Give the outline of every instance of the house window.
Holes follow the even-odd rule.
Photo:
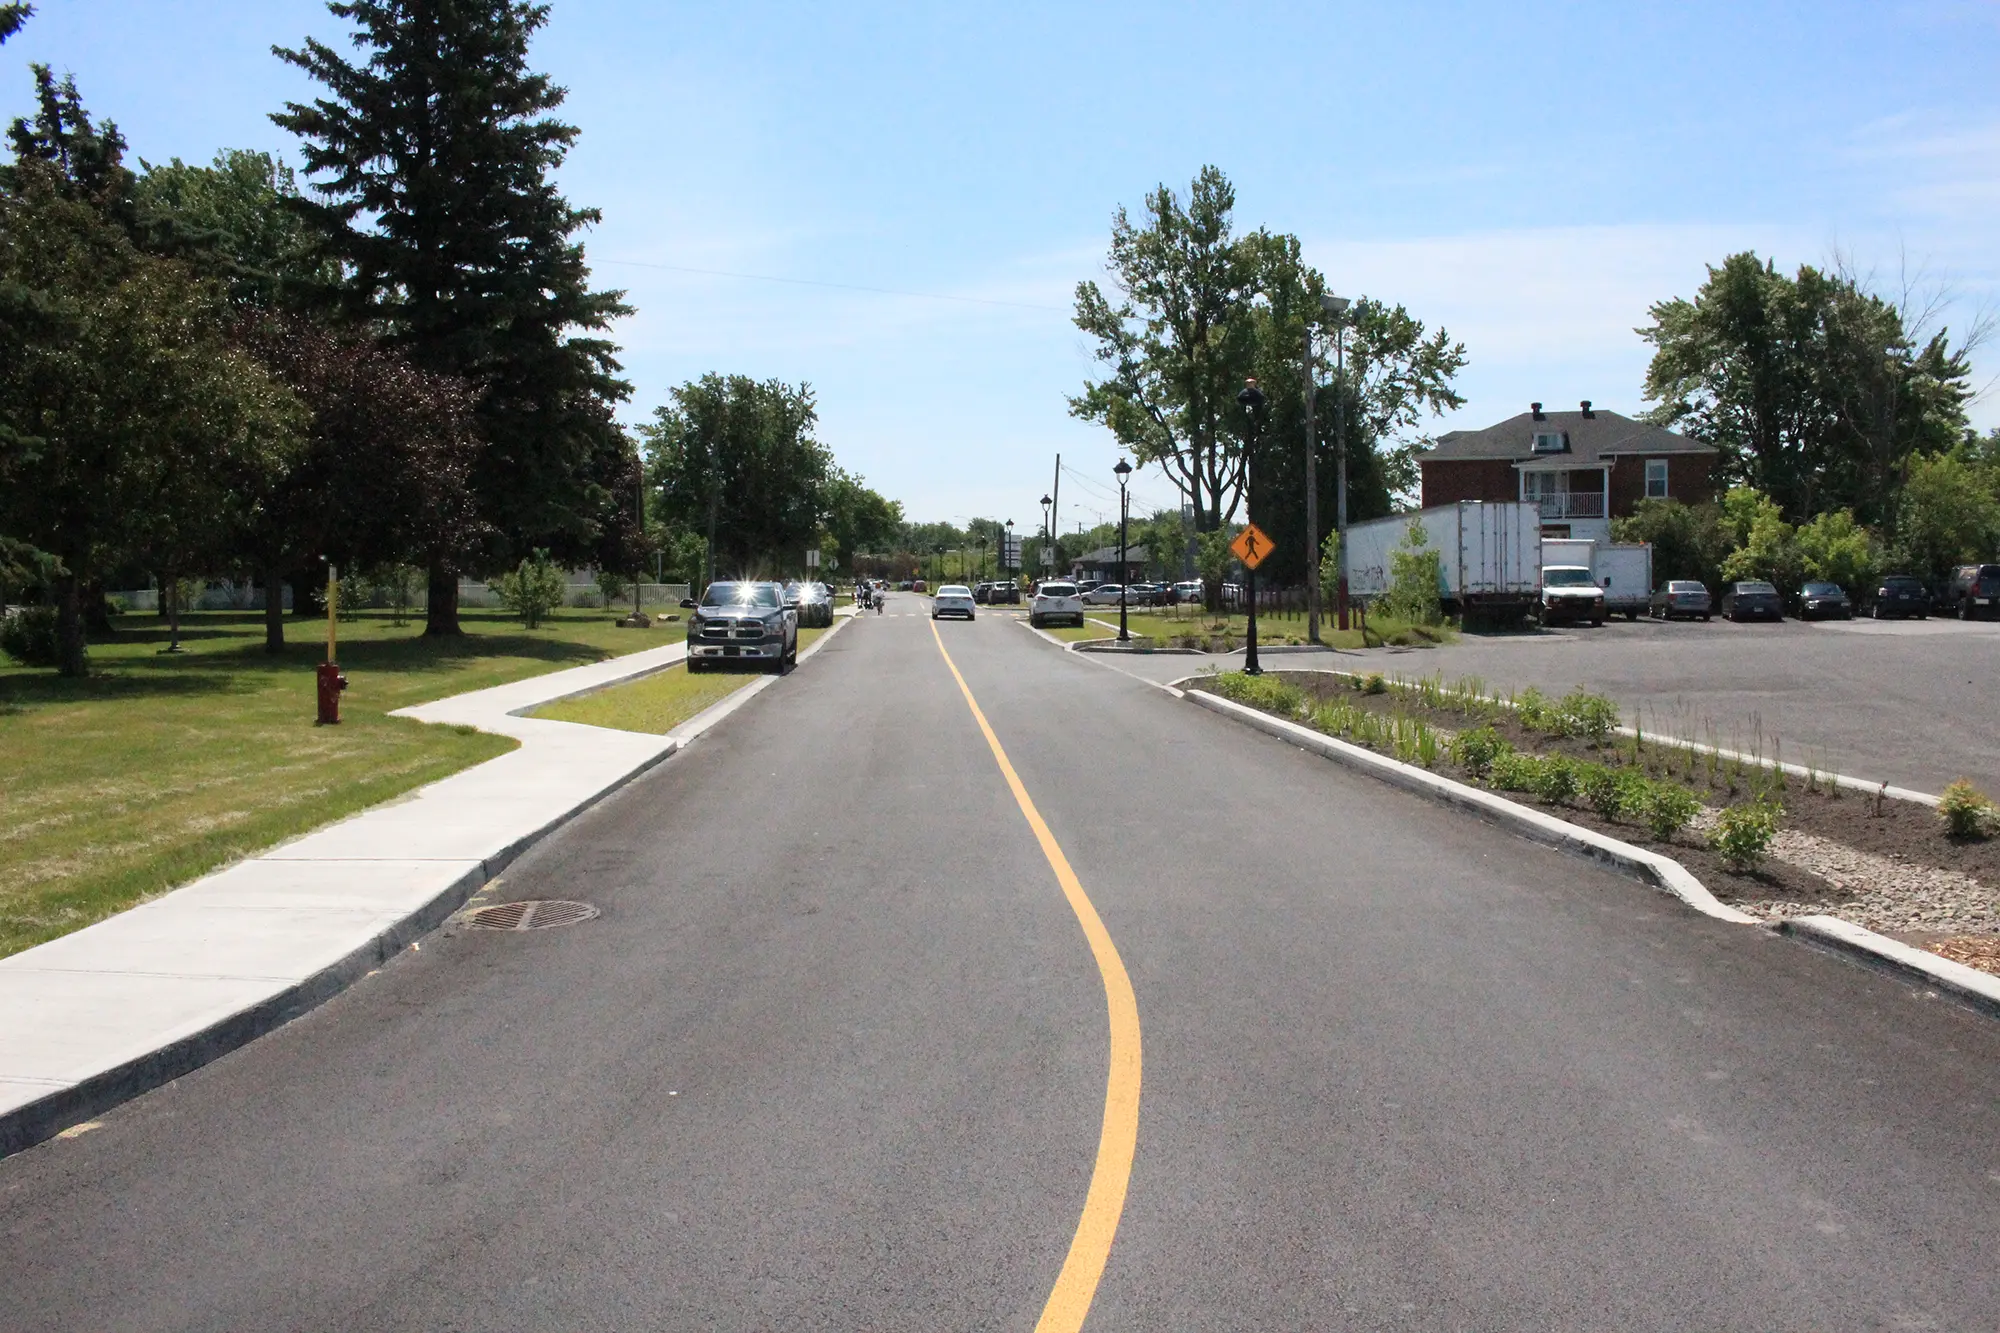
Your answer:
[[[1645,494],[1647,498],[1666,498],[1668,494],[1668,459],[1650,459],[1645,461]]]
[[[1567,446],[1564,432],[1535,432],[1533,439],[1533,452],[1540,453],[1564,452]]]

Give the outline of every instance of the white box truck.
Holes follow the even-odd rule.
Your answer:
[[[1541,547],[1539,505],[1526,503],[1467,501],[1350,525],[1347,533],[1349,595],[1372,600],[1389,591],[1395,551],[1405,546],[1412,521],[1422,525],[1428,548],[1440,554],[1440,597],[1448,613],[1497,619],[1519,619],[1534,603],[1540,587]]]
[[[1649,544],[1622,544],[1570,538],[1544,538],[1541,544],[1540,566],[1568,566],[1589,568],[1600,586],[1605,589],[1605,610],[1607,614],[1624,614],[1629,621],[1648,611],[1653,586],[1651,548]]]

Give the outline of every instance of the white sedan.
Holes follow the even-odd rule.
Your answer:
[[[1096,606],[1118,606],[1123,592],[1121,585],[1109,584],[1101,584],[1082,595],[1082,601],[1086,604]],[[1136,599],[1127,605],[1137,605]]]
[[[975,619],[975,599],[970,589],[961,585],[947,585],[939,589],[934,598],[931,619],[936,620],[946,616],[961,615],[968,620]]]

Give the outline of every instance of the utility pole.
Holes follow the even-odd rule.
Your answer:
[[[1336,363],[1334,430],[1336,457],[1336,516],[1337,626],[1342,631],[1349,629],[1348,582],[1346,537],[1348,506],[1347,501],[1347,454],[1344,427],[1344,316],[1351,303],[1347,298],[1323,294],[1320,299],[1322,308],[1335,321]],[[1315,552],[1312,589],[1316,599],[1318,590],[1317,557]]]
[[[1308,626],[1308,643],[1320,645],[1320,596],[1316,459],[1317,449],[1315,419],[1316,382],[1314,348],[1314,323],[1308,315],[1304,330],[1306,519],[1306,567]]]

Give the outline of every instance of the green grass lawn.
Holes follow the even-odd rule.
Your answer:
[[[650,734],[663,735],[759,678],[763,673],[746,668],[690,675],[681,664],[631,682],[573,699],[559,701],[534,710],[533,717]],[[806,628],[799,631],[799,647],[802,652],[828,630],[821,628]]]
[[[500,612],[465,611],[463,640],[425,641],[420,622],[395,627],[388,613],[363,612],[341,624],[340,661],[350,680],[339,727],[315,727],[314,665],[323,657],[323,622],[287,619],[289,650],[279,658],[264,654],[261,613],[196,613],[184,618],[182,655],[161,655],[167,629],[152,616],[121,616],[116,641],[91,644],[91,676],[76,681],[0,663],[0,748],[7,780],[0,787],[0,957],[72,931],[227,863],[501,753],[513,742],[466,728],[431,726],[385,715],[404,706],[677,641],[685,634],[680,621],[646,630],[618,630],[609,611],[564,610],[532,633]]]

